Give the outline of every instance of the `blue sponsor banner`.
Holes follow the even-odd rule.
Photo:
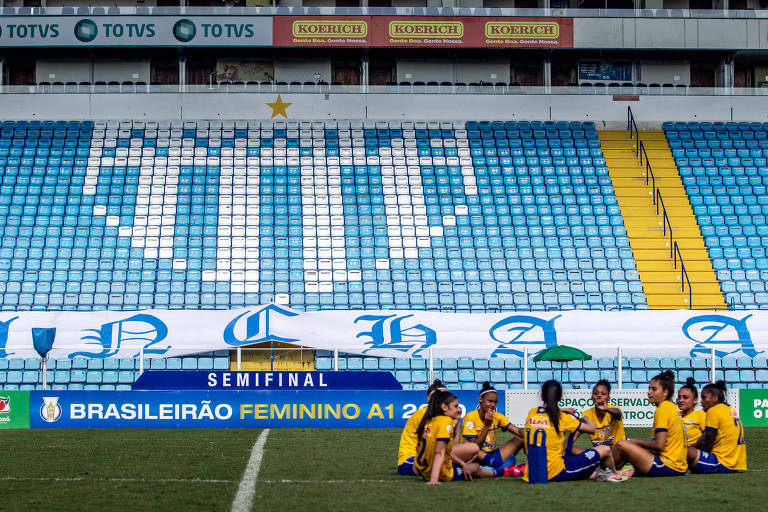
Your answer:
[[[298,391],[30,391],[30,428],[391,428],[402,427],[406,421],[417,409],[426,405],[427,399],[425,391],[331,391],[306,390]],[[477,407],[478,391],[457,391],[457,395],[464,413]],[[499,412],[503,412],[503,399],[499,401]]]
[[[402,386],[390,372],[358,371],[332,372],[304,371],[279,371],[275,372],[259,371],[144,371],[132,386],[133,390],[287,390],[293,389],[348,390],[401,390]]]

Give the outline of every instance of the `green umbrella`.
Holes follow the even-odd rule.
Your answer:
[[[563,345],[559,345],[550,347],[538,353],[533,359],[534,362],[545,361],[557,361],[561,363],[561,382],[562,380],[564,362],[577,360],[580,361],[591,360],[592,356],[574,347]]]

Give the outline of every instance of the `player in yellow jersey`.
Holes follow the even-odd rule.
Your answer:
[[[522,430],[513,425],[504,415],[496,411],[498,400],[498,393],[487,380],[483,385],[478,398],[478,405],[477,409],[468,413],[463,419],[462,437],[468,442],[475,443],[481,450],[478,459],[483,465],[495,468],[513,467],[516,463],[516,454],[523,446],[523,434]],[[497,431],[507,431],[516,436],[497,448]]]
[[[736,410],[725,401],[726,386],[722,380],[716,383],[704,386],[701,392],[701,401],[706,414],[705,429],[696,446],[688,448],[688,460],[693,471],[697,473],[727,473],[747,471],[746,441],[744,435],[744,429]]]
[[[539,483],[586,479],[600,467],[601,461],[612,471],[605,481],[625,481],[627,477],[616,474],[610,447],[601,445],[574,455],[564,453],[567,435],[575,432],[594,433],[597,428],[585,417],[577,418],[560,410],[558,403],[562,398],[562,385],[553,379],[542,384],[541,398],[544,405],[530,410],[526,419],[525,428],[526,445],[529,459],[525,469],[524,478],[526,482]]]
[[[680,411],[685,433],[687,446],[692,446],[696,444],[701,436],[705,426],[706,411],[696,410],[695,407],[698,401],[698,391],[695,385],[695,380],[691,377],[686,378],[686,384],[681,387],[678,392],[677,404]]]
[[[657,407],[654,414],[653,429],[653,439],[649,441],[634,439],[627,439],[616,443],[613,448],[614,459],[627,461],[633,465],[638,476],[647,476],[660,477],[685,475],[688,467],[686,458],[687,450],[682,422],[677,408],[671,401],[674,394],[674,375],[672,371],[666,370],[649,381],[648,400]]]
[[[589,436],[593,446],[605,445],[610,447],[617,442],[626,438],[624,429],[622,411],[617,407],[610,405],[610,400],[611,384],[606,380],[600,380],[593,387],[591,397],[595,407],[583,411],[582,415],[588,418],[595,426],[597,430]],[[580,431],[574,435],[574,441],[579,437]]]
[[[461,411],[457,397],[448,391],[437,390],[431,398],[428,407],[417,428],[418,443],[414,465],[416,472],[426,480],[428,484],[438,484],[445,481],[460,480],[470,480],[474,477],[494,477],[493,471],[470,461],[478,455],[480,449],[473,443],[464,443],[454,446],[456,425],[461,416]]]
[[[417,475],[414,468],[414,459],[417,452],[417,442],[418,444],[417,429],[420,422],[426,411],[428,406],[426,406],[416,410],[407,421],[405,426],[401,435],[398,452],[398,474],[404,476],[413,476]],[[440,379],[436,379],[429,387],[427,391],[428,400],[432,397],[437,390],[448,391]]]

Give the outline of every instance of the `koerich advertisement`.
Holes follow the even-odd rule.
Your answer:
[[[12,391],[0,390],[0,429],[25,428],[29,428],[29,421],[30,417],[29,410],[29,391]]]
[[[31,428],[292,428],[379,428],[402,427],[415,410],[426,405],[426,394],[422,391],[228,391],[142,392],[74,391],[61,392],[32,391],[30,395],[29,419]],[[456,392],[464,411],[477,407],[477,391]]]

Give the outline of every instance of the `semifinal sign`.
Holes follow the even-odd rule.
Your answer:
[[[70,16],[16,16],[12,17],[0,17],[0,47],[81,46],[272,46],[272,22],[270,17],[246,16],[191,16],[187,17],[169,16],[93,16],[89,18]]]
[[[470,48],[514,47],[527,48],[573,48],[573,20],[568,18],[417,17],[367,16],[274,16],[273,21],[274,46],[360,46],[383,47],[444,47],[448,46]]]
[[[30,424],[31,428],[400,428],[418,408],[426,406],[426,393],[422,391],[248,391],[164,391],[150,392],[71,391],[61,392],[32,391],[29,396]],[[464,413],[477,407],[477,391],[460,391],[456,393]]]
[[[401,390],[402,386],[395,378],[391,372],[361,371],[328,372],[288,371],[268,372],[264,371],[144,371],[132,386],[133,390],[283,390],[306,390],[310,389],[333,390],[366,390],[370,389],[387,390]]]
[[[686,310],[605,312],[601,311],[513,312],[480,314],[398,310],[376,311],[337,310],[304,312],[273,304],[233,310],[165,310],[66,312],[1,312],[0,317],[0,357],[38,357],[32,343],[31,330],[38,327],[56,327],[56,337],[49,358],[99,357],[134,358],[142,352],[145,357],[166,357],[233,348],[274,341],[296,346],[377,356],[426,358],[431,353],[436,357],[523,357],[526,350],[531,355],[551,346],[568,345],[580,348],[595,357],[615,357],[617,346],[623,346],[627,356],[652,353],[660,357],[709,357],[714,349],[716,356],[752,357],[766,353],[766,347],[755,342],[768,339],[768,311],[703,312]]]

